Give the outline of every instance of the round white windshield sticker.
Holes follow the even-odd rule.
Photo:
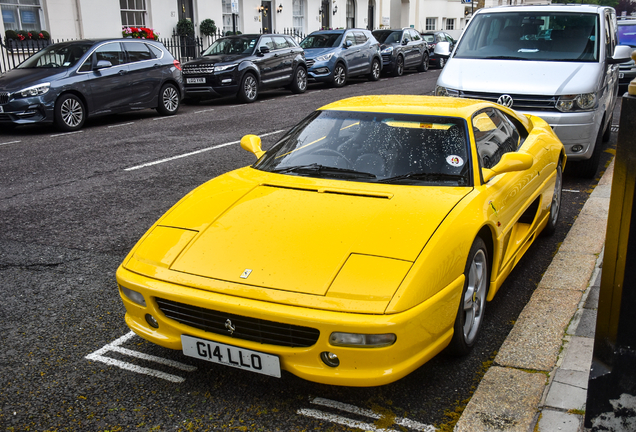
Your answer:
[[[462,158],[459,156],[455,155],[451,155],[446,158],[447,163],[452,166],[455,167],[459,167],[463,166],[464,162]]]

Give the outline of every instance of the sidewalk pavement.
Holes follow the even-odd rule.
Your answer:
[[[591,194],[532,296],[499,351],[492,366],[485,375],[455,427],[455,432],[513,432],[544,431],[578,432],[586,430],[583,426],[588,379],[592,358],[601,269],[614,163],[612,162]]]

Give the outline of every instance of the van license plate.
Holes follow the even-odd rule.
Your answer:
[[[623,79],[624,77],[624,73],[619,73],[619,79]]]
[[[206,83],[206,79],[204,78],[187,78],[186,81],[187,84],[204,84]]]
[[[280,359],[277,356],[228,345],[184,335],[181,336],[183,353],[185,355],[214,363],[221,364],[262,374],[279,378],[281,377]]]

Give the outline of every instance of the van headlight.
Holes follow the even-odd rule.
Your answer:
[[[559,111],[563,112],[582,111],[586,111],[593,110],[596,106],[597,98],[595,93],[585,93],[587,94],[571,95],[564,95],[559,97],[556,103],[556,107]]]
[[[436,96],[458,97],[459,97],[459,91],[454,89],[444,87],[440,86],[436,86],[435,93]]]
[[[50,88],[50,82],[41,84],[26,88],[15,93],[19,94],[22,97],[31,97],[35,96],[42,95],[48,92]]]

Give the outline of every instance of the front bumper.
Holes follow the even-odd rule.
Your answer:
[[[45,96],[40,96],[24,98],[12,99],[7,103],[0,106],[0,123],[27,124],[43,122],[46,123],[52,123],[54,118],[54,101],[49,101]]]
[[[326,62],[315,62],[311,64],[307,71],[308,75],[308,80],[314,82],[333,82],[333,71],[335,64],[331,64],[330,62]]]
[[[337,312],[299,307],[230,296],[218,293],[191,288],[146,277],[120,267],[117,272],[118,284],[142,294],[146,303],[145,307],[133,302],[120,292],[127,311],[125,318],[127,325],[141,337],[166,348],[182,350],[181,335],[187,335],[278,356],[280,360],[281,368],[304,379],[326,384],[352,386],[379,386],[398,380],[416,369],[442,350],[450,341],[464,281],[463,275],[433,297],[412,309],[394,315],[378,315]],[[308,347],[289,347],[255,342],[206,331],[180,323],[167,317],[159,308],[156,298],[161,298],[217,311],[286,324],[318,329],[320,334],[316,343]],[[330,345],[329,338],[332,332],[375,334],[394,333],[398,338],[392,346],[378,348],[355,348]],[[339,367],[328,367],[320,358],[323,351],[334,352],[341,361]],[[158,328],[151,327],[146,321],[145,314],[151,314],[158,323]]]
[[[200,98],[198,99],[220,97],[237,94],[239,89],[240,77],[236,77],[234,73],[222,73],[211,75],[190,75],[184,76],[184,90],[186,98]],[[205,83],[188,84],[188,79],[204,79]]]

